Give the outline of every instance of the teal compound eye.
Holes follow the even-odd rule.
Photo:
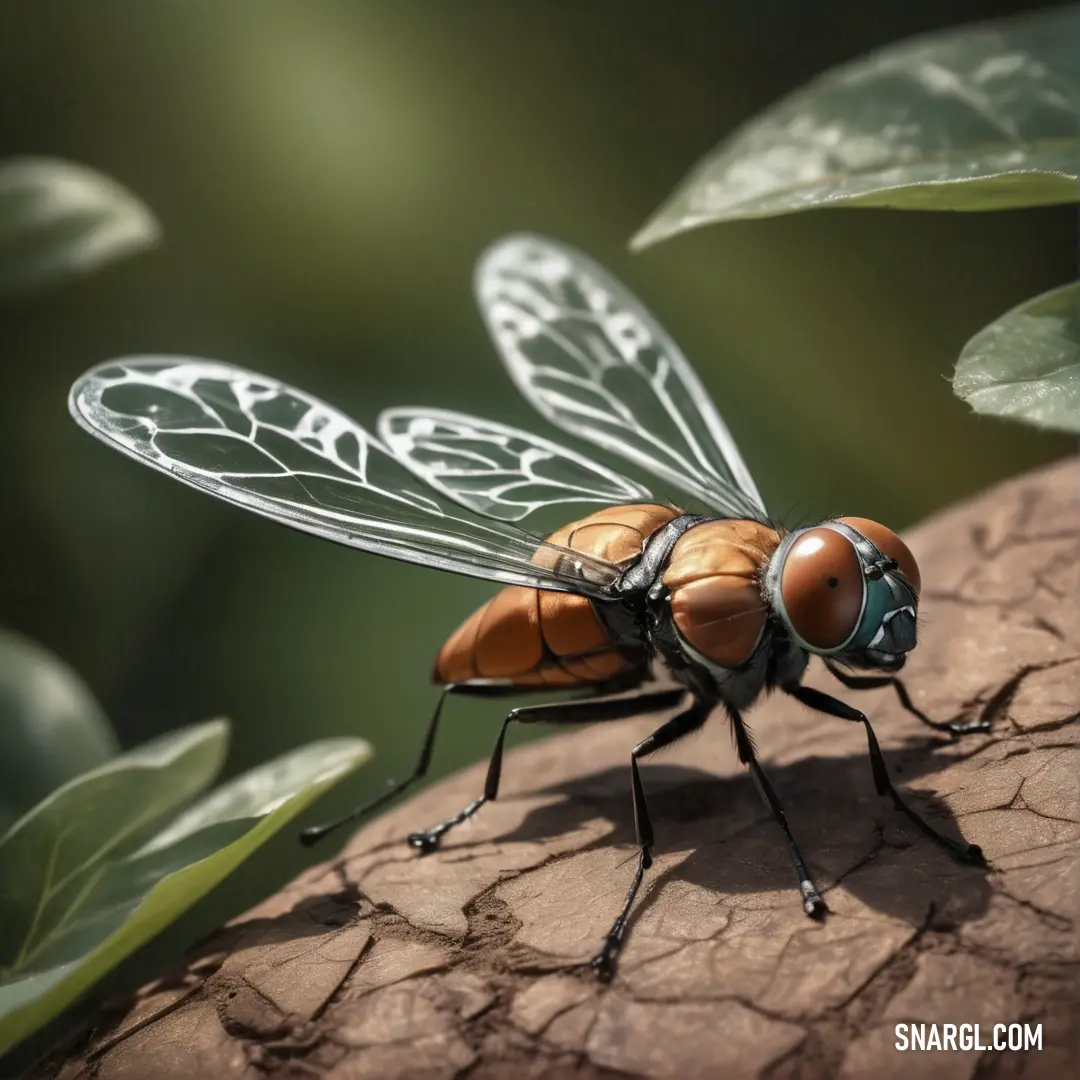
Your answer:
[[[869,519],[853,517],[844,517],[836,520],[858,532],[873,544],[885,557],[894,561],[898,570],[903,576],[917,598],[921,588],[921,576],[915,557],[901,538],[885,526]]]

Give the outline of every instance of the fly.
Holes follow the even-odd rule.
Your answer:
[[[621,457],[709,508],[699,515],[656,499],[650,489],[564,446],[497,422],[435,408],[394,408],[378,416],[376,437],[334,407],[275,379],[217,361],[172,356],[120,358],[95,367],[74,382],[69,408],[80,425],[119,450],[182,481],[283,524],[362,550],[502,583],[504,588],[449,637],[434,662],[433,680],[443,687],[412,775],[340,821],[306,830],[305,843],[380,807],[427,772],[446,694],[502,695],[573,688],[575,699],[513,708],[499,729],[483,792],[457,814],[409,836],[409,843],[422,854],[498,795],[506,733],[513,723],[582,724],[679,710],[631,750],[629,762],[638,854],[626,898],[593,963],[602,978],[611,978],[635,898],[651,862],[655,836],[638,762],[693,732],[719,707],[731,724],[737,751],[786,839],[806,914],[818,919],[827,911],[789,827],[780,801],[759,762],[743,715],[765,691],[780,690],[813,709],[865,727],[875,787],[928,836],[962,861],[984,866],[980,848],[946,837],[923,819],[895,790],[867,716],[838,698],[800,684],[810,657],[817,654],[842,684],[853,691],[893,685],[906,709],[931,728],[959,735],[986,725],[935,722],[914,707],[896,674],[915,645],[920,573],[909,547],[885,525],[847,516],[787,532],[772,525],[754,481],[711,398],[678,347],[636,298],[595,262],[564,244],[516,234],[499,240],[480,258],[474,279],[478,304],[501,359],[521,393],[552,425]],[[542,538],[517,524],[538,509],[577,502],[603,507]],[[654,660],[672,677],[665,685],[654,678]]]

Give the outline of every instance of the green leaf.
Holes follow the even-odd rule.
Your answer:
[[[160,238],[160,225],[146,206],[130,192],[111,179],[84,166],[60,160],[27,157],[0,161],[0,292],[12,293],[40,287],[99,267],[156,245]]]
[[[53,654],[20,636],[0,629],[0,835],[29,808],[72,777],[103,764],[120,752],[116,737],[102,709],[75,671]]]
[[[1019,18],[976,24],[906,41],[828,72],[748,122],[699,163],[630,244],[636,250],[700,225],[736,219],[763,217],[828,206],[875,206],[907,209],[986,210],[1069,202],[1080,196],[1077,179],[1080,168],[1080,3]]]
[[[1015,418],[1042,428],[1080,433],[1080,281],[1046,292],[1016,307],[980,331],[963,347],[952,382],[955,393],[980,413]]]
[[[162,736],[64,784],[17,821],[0,840],[0,924],[5,928],[0,943],[0,970],[25,968],[72,915],[81,895],[98,877],[107,861],[124,857],[147,840],[165,816],[171,814],[210,784],[224,763],[228,740],[228,724],[220,720],[182,729]]]
[[[204,798],[139,847],[101,865],[97,873],[86,879],[72,903],[35,934],[33,949],[5,973],[0,985],[0,1055],[38,1029],[119,962],[161,930],[229,874],[256,849],[331,786],[370,757],[370,746],[360,738],[319,741],[247,772]],[[0,847],[0,873],[6,877],[15,867],[6,863]]]

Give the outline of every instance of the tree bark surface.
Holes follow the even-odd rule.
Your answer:
[[[180,972],[146,988],[42,1075],[101,1080],[245,1080],[320,1077],[335,1080],[531,1077],[766,1078],[777,1080],[1076,1076],[1078,1045],[1078,802],[1080,798],[1080,476],[1075,459],[1014,479],[927,521],[907,536],[924,574],[921,639],[903,674],[916,705],[938,719],[989,717],[992,731],[955,741],[922,727],[889,690],[848,692],[814,664],[807,681],[865,709],[876,728],[894,781],[941,831],[981,845],[991,869],[959,865],[875,794],[863,729],[775,695],[748,714],[760,752],[831,912],[820,924],[803,915],[783,838],[737,760],[726,723],[717,712],[701,735],[642,768],[656,824],[656,859],[632,918],[614,983],[601,986],[586,968],[622,901],[635,866],[628,751],[659,722],[654,718],[604,724],[530,744],[507,755],[499,800],[448,836],[441,851],[420,859],[402,842],[406,834],[455,812],[482,791],[485,762],[447,779],[361,829],[335,861],[317,867],[192,951]],[[1041,1052],[897,1051],[894,1026],[898,1023],[978,1023],[986,1043],[995,1023],[1042,1023]]]

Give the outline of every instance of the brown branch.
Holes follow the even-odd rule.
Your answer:
[[[1078,710],[1080,703],[1080,508],[1075,461],[1011,481],[924,524],[909,535],[927,582],[923,639],[904,675],[916,705],[935,718],[992,718],[993,732],[953,742],[922,729],[889,691],[844,692],[820,670],[809,683],[861,701],[875,723],[891,772],[913,800],[942,830],[980,844],[991,871],[959,866],[875,796],[861,729],[773,698],[751,714],[758,743],[832,913],[820,925],[803,916],[781,837],[735,758],[721,720],[712,720],[703,737],[644,770],[657,827],[658,857],[632,921],[620,970],[612,986],[602,987],[582,965],[596,951],[634,871],[627,752],[656,720],[607,724],[533,744],[508,755],[502,796],[434,854],[420,860],[401,843],[406,833],[454,812],[482,789],[483,763],[447,780],[361,830],[335,864],[315,868],[204,945],[176,981],[150,986],[65,1062],[52,1060],[38,1075],[149,1080],[256,1078],[651,1077],[795,1078],[1066,1076],[1074,1066],[1077,1031]],[[900,1022],[981,1023],[985,1042],[995,1022],[1042,1023],[1042,1053],[896,1052],[894,1025]]]

